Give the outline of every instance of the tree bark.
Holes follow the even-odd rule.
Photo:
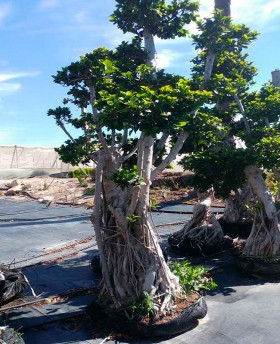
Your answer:
[[[197,254],[200,250],[201,255],[207,254],[207,250],[211,249],[212,252],[218,250],[224,242],[224,236],[223,231],[220,225],[215,216],[210,209],[212,199],[208,198],[203,201],[195,205],[193,211],[193,216],[191,220],[179,231],[170,236],[169,241],[170,243],[177,242],[177,247],[181,250],[187,247],[196,249],[195,250]]]
[[[156,296],[156,302],[160,310],[171,310],[174,296],[181,290],[178,278],[172,274],[164,259],[157,237],[148,220],[149,199],[154,143],[154,137],[142,133],[138,141],[137,171],[139,175],[143,180],[140,185],[129,185],[123,188],[112,180],[112,176],[121,166],[125,157],[121,155],[121,146],[109,147],[104,144],[102,153],[104,158],[99,161],[97,169],[97,174],[94,215],[93,221],[96,232],[96,236],[100,254],[103,276],[103,294],[107,295],[113,307],[128,306],[145,291],[152,296]],[[155,67],[156,55],[153,36],[148,31],[144,29],[144,41],[148,54],[147,65]],[[91,85],[91,96],[94,116],[96,116],[94,105],[94,89]],[[99,131],[100,140],[103,145],[104,138]]]
[[[248,210],[246,206],[248,202],[252,199],[251,189],[247,186],[249,185],[244,185],[240,191],[238,190],[235,191],[234,195],[230,195],[225,201],[225,210],[223,216],[223,220],[227,222],[228,223],[239,223],[250,220],[250,218],[252,218],[250,211]]]
[[[231,0],[215,0],[215,10],[222,10],[224,16],[231,16]]]
[[[246,242],[243,254],[247,256],[261,257],[270,256],[280,256],[280,217],[276,207],[275,201],[271,193],[266,185],[259,168],[255,166],[249,166],[245,168],[245,173],[248,180],[248,183],[256,200],[260,200],[260,204],[256,207],[253,227],[250,235]]]

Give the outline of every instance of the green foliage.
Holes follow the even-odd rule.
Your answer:
[[[71,171],[68,172],[68,177],[71,178],[77,178],[81,187],[88,187],[88,184],[86,180],[88,178],[92,178],[94,169],[89,167],[83,167],[85,168],[81,168]]]
[[[276,168],[280,168],[280,135],[279,133],[275,133],[275,135],[271,137],[263,137],[255,146],[254,152],[258,163],[268,169]]]
[[[57,126],[62,124],[60,123],[67,122],[71,119],[71,113],[69,108],[65,107],[60,107],[60,106],[55,109],[49,109],[47,113],[48,116],[52,116],[55,118]]]
[[[151,317],[155,316],[156,312],[156,310],[154,302],[152,296],[150,296],[147,292],[143,292],[143,294],[136,300],[134,302],[130,307],[131,318],[140,317]]]
[[[270,190],[273,194],[275,198],[277,198],[279,193],[280,186],[280,182],[277,178],[274,173],[270,172],[268,172],[267,174],[266,172],[266,177],[265,179],[266,183]]]
[[[216,10],[212,18],[207,18],[203,20],[199,20],[197,23],[198,29],[200,33],[192,36],[194,43],[196,49],[203,51],[212,51],[216,53],[223,52],[229,52],[240,53],[242,49],[247,48],[250,43],[255,40],[258,34],[256,31],[252,31],[246,26],[242,24],[233,24],[230,17],[224,16],[221,10]]]
[[[246,150],[241,149],[237,150],[233,147],[228,146],[220,150],[205,149],[199,152],[193,153],[182,159],[180,163],[185,169],[193,171],[195,174],[191,180],[192,185],[202,191],[205,191],[212,187],[213,187],[217,196],[227,197],[231,190],[235,190],[245,183],[245,178],[244,169],[250,162],[251,158]]]
[[[255,199],[250,201],[244,206],[249,210],[250,213],[255,214],[260,213],[264,208],[263,204],[262,203],[259,199]]]
[[[146,66],[147,52],[142,46],[143,32],[163,38],[172,38],[186,35],[185,25],[194,20],[198,4],[188,0],[181,1],[147,0],[116,0],[116,9],[111,18],[116,25],[125,32],[131,32],[136,35],[131,42],[122,42],[114,51],[103,47],[94,50],[57,72],[53,78],[56,83],[69,88],[63,103],[73,105],[83,109],[80,116],[74,116],[67,106],[49,110],[48,115],[54,117],[58,126],[70,125],[84,133],[75,140],[69,140],[57,150],[64,161],[76,165],[81,162],[87,163],[101,147],[98,139],[97,130],[101,130],[107,143],[111,146],[113,136],[115,147],[121,142],[123,130],[128,130],[130,138],[138,136],[139,132],[155,137],[163,132],[171,134],[173,145],[181,131],[187,131],[189,135],[180,153],[189,153],[181,164],[187,169],[194,171],[195,175],[192,179],[193,185],[203,190],[214,187],[216,194],[226,197],[230,191],[241,187],[245,180],[243,169],[249,164],[255,164],[268,169],[280,166],[279,152],[280,148],[279,123],[280,90],[270,84],[263,86],[259,92],[249,92],[257,69],[247,60],[248,54],[243,52],[258,36],[245,25],[233,24],[230,18],[222,16],[222,11],[215,11],[213,17],[198,21],[198,34],[193,36],[194,47],[199,53],[193,61],[192,76],[191,80]],[[113,174],[112,179],[122,188],[142,183],[137,172],[130,167],[136,163],[136,154],[122,168]],[[202,89],[205,68],[209,52],[215,54],[215,61],[211,78],[207,85],[207,91]],[[245,110],[245,115],[250,128],[250,134],[245,130],[244,123],[235,99],[236,94],[242,100]],[[89,90],[93,85],[95,92],[94,106],[97,111],[96,116],[86,109],[91,105]],[[243,138],[247,149],[235,149],[234,136]],[[123,149],[125,154],[133,152],[137,139],[132,139]]]
[[[190,262],[185,261],[183,262],[175,262],[170,266],[171,270],[175,275],[179,277],[180,284],[182,288],[186,294],[190,294],[196,291],[198,292],[202,290],[210,290],[216,287],[217,285],[212,279],[209,275],[209,270],[201,266],[191,266]]]
[[[157,205],[159,202],[155,195],[151,195],[150,193],[150,199],[149,197],[150,205],[150,210],[156,210],[160,207]]]
[[[159,38],[166,39],[184,36],[189,32],[185,29],[185,25],[196,19],[195,13],[198,9],[198,2],[193,2],[189,0],[176,0],[168,1],[168,5],[164,0],[116,0],[116,9],[109,19],[120,28],[124,33],[129,32],[142,36],[143,34],[144,28],[150,33],[159,37]]]
[[[137,222],[140,217],[136,215],[133,215],[129,217],[126,217],[127,221],[131,224]]]
[[[121,168],[114,172],[111,177],[111,180],[115,182],[123,190],[128,187],[140,185],[143,181],[143,179],[139,177],[136,166],[135,165],[132,169],[126,168]]]
[[[71,178],[79,178],[77,177],[85,178],[89,178],[93,176],[93,174],[94,168],[88,167],[82,167],[84,168],[79,168],[68,172],[68,177]]]
[[[85,136],[81,136],[77,138],[76,138],[74,143],[70,140],[68,140],[58,148],[55,148],[55,150],[60,156],[63,162],[72,164],[73,166],[77,165],[80,163],[88,164],[87,163],[91,162],[91,155],[95,152],[98,147],[95,143],[88,142],[88,140]]]
[[[266,257],[262,257],[262,260],[267,263],[272,264],[276,264],[280,262],[280,258],[276,256],[268,256]]]
[[[85,190],[83,194],[85,196],[94,196],[95,194],[95,188],[89,188]]]

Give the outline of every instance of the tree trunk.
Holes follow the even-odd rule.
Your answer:
[[[148,220],[149,199],[154,143],[154,138],[142,133],[138,141],[138,147],[137,168],[139,176],[144,181],[137,185],[130,185],[124,186],[116,184],[112,179],[112,175],[120,168],[123,160],[118,151],[119,147],[110,148],[105,146],[101,153],[97,171],[94,215],[93,220],[99,249],[103,275],[103,285],[102,294],[106,295],[112,307],[117,308],[130,305],[139,296],[146,292],[155,297],[155,302],[159,310],[171,310],[174,297],[181,290],[178,278],[172,274],[165,260],[156,235]],[[155,67],[156,55],[153,36],[146,30],[144,30],[144,41],[148,54],[147,65]]]
[[[215,10],[222,10],[225,17],[226,16],[231,16],[231,0],[215,0]]]
[[[225,201],[225,210],[223,216],[223,220],[229,223],[240,223],[246,221],[251,221],[252,219],[252,215],[250,211],[248,209],[246,205],[250,201],[252,197],[250,188],[246,185],[240,190],[236,190],[234,194],[235,195],[230,195]]]
[[[280,256],[280,217],[276,207],[275,201],[271,193],[268,189],[262,176],[262,174],[259,168],[255,166],[249,166],[245,168],[245,173],[248,180],[248,183],[256,200],[255,214],[253,228],[251,234],[247,240],[243,253],[244,255],[257,257],[274,256]]]
[[[195,205],[193,211],[193,216],[191,220],[179,231],[170,236],[169,242],[172,246],[177,245],[178,249],[181,251],[187,250],[186,251],[191,254],[192,253],[204,255],[218,251],[222,245],[224,241],[224,236],[223,231],[220,225],[215,216],[210,209],[211,203],[211,199],[207,198],[202,202]]]
[[[146,185],[131,186],[123,189],[111,180],[111,176],[118,164],[106,156],[102,168],[102,173],[98,173],[96,181],[96,188],[99,194],[95,198],[95,215],[94,222],[100,255],[103,274],[104,287],[102,293],[108,296],[111,301],[113,307],[127,306],[145,291],[154,296],[158,296],[157,301],[158,307],[162,309],[171,309],[173,297],[180,289],[178,279],[170,271],[165,261],[155,233],[148,222],[147,213]],[[141,187],[145,187],[142,193]]]

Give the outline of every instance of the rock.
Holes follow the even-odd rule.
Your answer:
[[[7,187],[11,188],[19,185],[17,181],[18,180],[14,180],[10,183],[6,184]]]
[[[14,186],[7,190],[5,193],[6,196],[15,196],[15,195],[20,193],[22,191],[22,187],[21,185],[17,185],[15,186]]]
[[[39,199],[39,202],[46,204],[47,204],[51,203],[54,199],[54,197],[52,196],[46,196],[41,199]]]

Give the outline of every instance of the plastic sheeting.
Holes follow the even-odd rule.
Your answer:
[[[60,159],[58,154],[53,147],[25,147],[16,145],[14,146],[0,146],[0,178],[4,179],[9,178],[22,178],[34,176],[55,174],[67,172],[75,168],[72,165],[63,163]]]

